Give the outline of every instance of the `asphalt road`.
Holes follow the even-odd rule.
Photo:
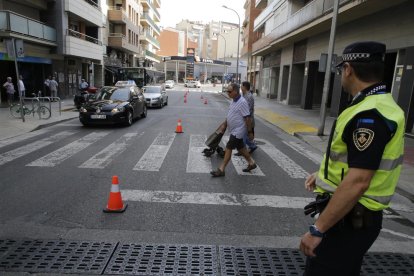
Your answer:
[[[168,90],[169,98],[168,106],[161,109],[149,109],[147,118],[137,120],[131,127],[83,127],[77,119],[36,131],[37,135],[23,140],[9,143],[0,148],[1,197],[0,204],[0,238],[67,239],[107,241],[132,241],[146,243],[191,244],[205,244],[286,248],[297,248],[301,235],[305,233],[312,219],[303,215],[303,206],[313,198],[303,187],[305,175],[316,170],[322,157],[310,147],[294,137],[259,119],[256,120],[256,131],[259,148],[253,155],[259,168],[247,174],[239,172],[246,166],[242,158],[234,157],[226,169],[226,176],[222,178],[212,178],[209,171],[218,167],[222,159],[215,154],[210,159],[202,156],[203,143],[224,119],[228,108],[228,101],[218,93],[200,93],[199,89],[191,89],[184,103],[184,91]],[[404,253],[414,253],[413,223],[399,215],[399,211],[413,207],[403,204],[394,210],[387,212],[383,230],[373,249],[377,251],[389,250]],[[118,176],[124,202],[129,204],[127,210],[121,214],[110,214],[101,212],[107,203],[113,174]],[[183,133],[175,133],[178,119],[182,119]]]

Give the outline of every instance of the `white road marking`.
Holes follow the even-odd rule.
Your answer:
[[[159,171],[160,168],[173,142],[176,135],[177,134],[173,133],[169,134],[159,134],[132,170],[155,171]]]
[[[59,164],[87,147],[100,139],[111,132],[93,132],[82,138],[67,145],[28,164],[26,166],[52,167],[53,167]]]
[[[262,171],[257,163],[256,162],[257,168],[253,170],[249,172],[243,172],[243,168],[244,169],[249,165],[243,156],[236,156],[232,153],[234,153],[238,151],[236,150],[232,152],[231,160],[236,170],[239,175],[248,175],[261,176],[265,176],[265,175]],[[223,136],[222,141],[225,144],[223,145],[227,144],[228,140],[229,140],[229,136]]]
[[[275,161],[279,167],[281,167],[290,177],[295,178],[305,178],[309,175],[308,174],[305,170],[286,155],[279,150],[275,147],[269,142],[263,139],[257,139],[255,140],[260,141],[264,143],[264,144],[259,146],[265,153],[269,155],[269,157]]]
[[[233,194],[229,193],[217,193],[195,192],[162,191],[137,190],[121,190],[121,193],[123,200],[128,201],[166,203],[193,204],[218,205],[225,205],[249,207],[260,207],[283,208],[303,209],[303,207],[314,200],[313,198],[280,196],[262,195]]]
[[[320,154],[314,153],[313,152],[306,149],[299,143],[290,141],[290,142],[283,141],[284,145],[285,144],[297,152],[301,154],[312,161],[313,162],[318,165],[322,162],[323,158]]]
[[[85,162],[78,167],[81,168],[87,168],[102,169],[112,162],[114,158],[124,152],[129,144],[128,142],[139,133],[127,133],[105,148]],[[143,133],[143,132],[139,134],[140,137]]]
[[[414,237],[403,233],[398,232],[388,229],[382,228],[381,231],[387,233],[397,236],[402,237],[409,239],[414,240]]]
[[[209,173],[212,169],[211,158],[205,156],[202,152],[206,148],[205,142],[208,136],[204,135],[190,135],[190,142],[188,154],[186,173]]]
[[[28,144],[10,151],[2,154],[0,154],[0,165],[2,165],[6,163],[11,161],[28,154],[37,150],[45,147],[51,144],[67,137],[74,134],[76,132],[64,131],[48,137]]]
[[[39,130],[27,133],[14,137],[8,138],[1,140],[0,141],[0,148],[16,143],[33,137],[43,134],[49,131],[50,130],[45,129],[41,129]]]

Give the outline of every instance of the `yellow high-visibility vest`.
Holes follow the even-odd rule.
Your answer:
[[[369,209],[375,211],[383,210],[388,207],[395,190],[399,177],[403,161],[404,145],[405,120],[403,111],[395,102],[390,93],[367,96],[360,102],[345,109],[340,115],[337,120],[330,147],[330,156],[325,155],[320,167],[316,180],[316,188],[315,192],[319,193],[328,192],[333,193],[346,175],[349,169],[347,161],[347,145],[342,139],[343,133],[345,128],[352,119],[358,114],[364,111],[375,110],[390,124],[396,127],[395,133],[384,149],[381,162],[379,167],[372,179],[368,189],[359,200],[360,203]],[[325,168],[326,158],[330,158],[329,159],[326,173]]]

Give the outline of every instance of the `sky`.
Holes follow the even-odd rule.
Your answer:
[[[238,24],[238,18],[235,12],[224,8],[221,6],[224,5],[235,10],[240,15],[240,24],[242,24],[244,20],[244,15],[245,11],[243,7],[246,0],[161,0],[161,10],[160,8],[161,21],[160,25],[165,28],[168,27],[173,27],[183,19],[187,19],[191,21],[202,21],[205,23],[212,21],[223,21]]]

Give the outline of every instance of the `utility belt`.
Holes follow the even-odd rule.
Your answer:
[[[358,202],[351,210],[348,214],[343,217],[334,227],[336,228],[340,228],[346,225],[351,225],[354,229],[358,229],[367,228],[374,226],[382,216],[382,211],[374,211],[370,210]],[[317,214],[322,213],[325,208],[328,204],[331,197],[330,193],[325,193],[316,195],[316,200],[310,203],[304,207],[304,211],[305,215],[311,215],[312,218]]]

